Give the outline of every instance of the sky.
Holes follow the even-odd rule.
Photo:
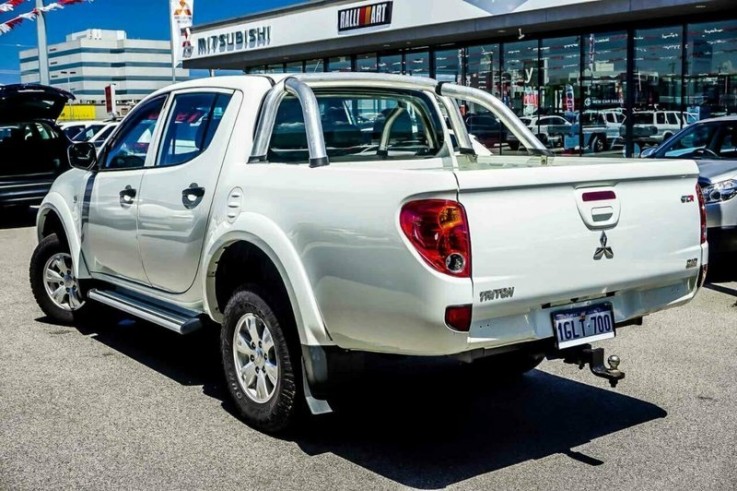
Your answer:
[[[169,40],[170,36],[169,16],[169,0],[95,0],[88,3],[73,4],[46,14],[48,44],[63,42],[67,34],[93,28],[117,30],[125,30],[129,38]],[[195,25],[273,9],[287,5],[302,3],[307,0],[195,0],[193,13]],[[19,64],[19,51],[37,47],[35,22],[25,21],[7,33],[0,35],[0,84],[16,83],[20,81]],[[35,0],[28,0],[10,12],[0,12],[0,22],[4,22],[33,9],[35,5]],[[46,5],[56,0],[43,0]]]

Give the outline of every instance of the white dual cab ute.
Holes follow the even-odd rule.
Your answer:
[[[486,92],[427,79],[374,74],[309,74],[209,78],[172,85],[147,97],[123,121],[97,155],[91,144],[77,144],[68,152],[73,169],[58,178],[40,208],[37,223],[39,243],[31,259],[30,280],[38,304],[52,320],[74,323],[99,302],[183,334],[216,325],[220,329],[222,363],[231,395],[246,421],[267,432],[287,428],[304,402],[314,414],[330,410],[329,400],[342,374],[353,371],[370,354],[455,357],[498,375],[530,371],[546,356],[585,366],[614,385],[624,376],[614,356],[605,367],[602,348],[593,349],[589,343],[614,337],[616,328],[641,322],[644,315],[688,302],[696,294],[706,271],[705,213],[697,185],[698,168],[692,160],[632,160],[552,156],[506,106]],[[460,101],[485,105],[529,151],[527,156],[480,156],[475,153],[458,108]]]

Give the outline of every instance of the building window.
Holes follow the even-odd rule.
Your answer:
[[[305,66],[305,73],[310,73],[325,72],[325,65],[322,59],[314,59],[312,60],[307,60]]]
[[[304,70],[304,63],[300,61],[301,62],[291,62],[286,64],[285,67],[285,73],[302,73]]]
[[[622,145],[626,128],[619,123],[620,138],[616,139],[614,129],[604,145],[601,138],[597,137],[591,128],[601,124],[601,115],[624,121],[627,72],[627,41],[628,37],[626,32],[603,33],[591,34],[582,37],[583,48],[582,105],[581,109],[585,118],[582,127],[581,151],[585,153],[602,154],[605,149],[611,149],[613,145]]]
[[[452,49],[450,50],[439,50],[434,52],[435,68],[435,72],[434,76],[438,81],[462,84],[462,69],[464,49]]]
[[[352,64],[351,57],[337,57],[328,59],[328,65],[327,72],[348,72],[352,71]]]
[[[487,91],[496,96],[501,98],[500,48],[501,47],[496,44],[469,47],[467,53],[467,65],[466,84],[472,87]]]
[[[403,73],[403,62],[401,54],[396,54],[392,55],[379,56],[378,71],[382,73],[401,74]]]
[[[374,53],[367,54],[359,55],[356,58],[356,71],[361,72],[378,72],[377,55]]]
[[[414,76],[429,77],[430,71],[430,56],[429,51],[421,51],[417,52],[407,52],[405,56],[405,74],[407,75]]]
[[[579,153],[581,149],[579,115],[582,104],[580,87],[581,53],[580,36],[570,36],[542,40],[540,50],[540,62],[542,78],[541,82],[539,113],[548,117],[561,118],[566,121],[556,120],[561,126],[557,132],[562,133],[559,145],[565,153],[572,154]]]
[[[267,65],[264,73],[271,73],[276,74],[285,72],[284,65],[282,64],[269,64],[271,65]]]
[[[686,77],[686,117],[695,120],[737,113],[737,63],[734,58],[737,51],[737,19],[732,21],[691,24],[687,26],[687,37],[688,61]]]
[[[503,102],[508,105],[543,143],[549,146],[557,145],[563,138],[557,128],[548,128],[547,123],[541,126],[538,116],[539,100],[539,86],[538,82],[539,72],[538,40],[504,43],[503,48],[503,64],[501,76],[501,90]],[[519,143],[509,143],[512,150],[519,148]]]

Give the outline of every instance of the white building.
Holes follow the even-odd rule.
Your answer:
[[[48,46],[50,85],[71,91],[77,98],[77,103],[104,104],[104,86],[116,84],[117,101],[122,106],[134,104],[155,90],[172,83],[171,53],[169,41],[128,39],[125,31],[90,29],[67,35],[65,42]],[[20,51],[21,83],[39,83],[39,72],[38,49]],[[189,78],[189,69],[177,69],[177,82]]]

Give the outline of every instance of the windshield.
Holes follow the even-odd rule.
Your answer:
[[[661,158],[684,158],[737,159],[737,121],[723,121],[697,124],[687,127],[654,153],[654,157]]]

